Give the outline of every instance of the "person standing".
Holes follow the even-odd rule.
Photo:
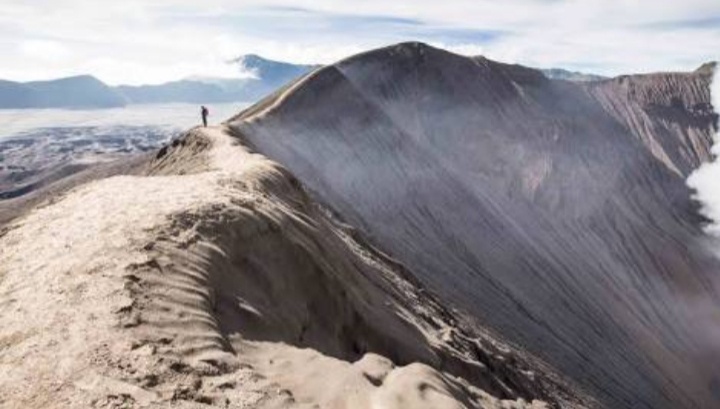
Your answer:
[[[208,108],[203,105],[202,107],[201,105],[201,113],[203,125],[205,127],[207,127],[207,119],[209,115],[209,111]]]

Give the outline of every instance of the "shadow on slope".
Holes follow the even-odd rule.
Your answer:
[[[708,323],[694,315],[690,299],[717,300],[712,274],[718,263],[703,250],[699,217],[683,178],[708,157],[714,114],[703,107],[709,100],[709,74],[699,73],[623,77],[585,84],[549,80],[536,70],[454,55],[422,44],[408,43],[365,53],[318,70],[230,121],[230,126],[264,154],[286,166],[318,196],[413,271],[432,290],[470,312],[478,320],[543,357],[568,376],[586,386],[610,407],[645,408],[715,407],[713,389],[718,370],[708,363],[707,339],[697,339]]]
[[[181,358],[195,362],[209,362],[220,368],[234,368],[225,361],[228,353],[257,366],[253,359],[256,342],[285,344],[314,350],[325,356],[348,362],[365,362],[368,355],[382,355],[398,366],[419,362],[461,378],[499,399],[543,399],[553,404],[570,403],[577,398],[544,367],[517,351],[500,348],[491,337],[467,331],[452,312],[441,306],[404,268],[372,247],[348,226],[342,224],[306,195],[298,180],[282,168],[258,155],[245,152],[241,146],[210,148],[218,143],[198,132],[193,132],[161,152],[151,166],[150,175],[203,174],[227,160],[231,162],[218,170],[237,174],[219,174],[225,197],[221,202],[172,216],[172,225],[148,246],[151,262],[132,267],[131,284],[138,291],[134,308],[147,323],[154,338],[171,339],[172,351],[182,351]],[[308,363],[295,367],[282,371],[301,392],[315,383],[290,373],[318,368]],[[466,392],[455,397],[470,407],[478,407],[481,396]],[[388,373],[377,379],[361,371],[370,383],[380,387]],[[204,155],[219,150],[227,157],[204,160]]]
[[[136,168],[145,175],[113,177],[75,186],[12,221],[0,235],[0,340],[3,350],[0,365],[9,369],[0,388],[3,404],[15,407],[156,407],[161,408],[216,407],[307,408],[311,407],[466,408],[499,408],[590,407],[581,394],[562,383],[545,366],[484,332],[467,330],[457,315],[417,284],[408,271],[373,247],[310,198],[291,173],[259,154],[251,153],[223,128],[194,129]]]

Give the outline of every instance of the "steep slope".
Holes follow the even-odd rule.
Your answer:
[[[0,231],[0,406],[10,408],[136,408],[216,408],[504,408],[591,407],[592,402],[562,383],[542,364],[488,334],[468,328],[456,313],[442,306],[402,266],[368,244],[359,233],[336,220],[328,209],[316,204],[292,175],[275,163],[249,151],[223,128],[194,129],[136,169],[145,175],[113,177],[81,185],[35,208]]]
[[[709,88],[709,75],[700,73],[643,74],[631,77],[624,76],[596,85],[589,85],[588,89],[596,100],[620,123],[626,126],[649,150],[653,155],[671,170],[684,178],[710,157],[708,136],[714,114],[710,103]]]
[[[417,274],[425,285],[471,314],[477,320],[541,356],[612,408],[713,408],[719,406],[717,352],[709,330],[718,320],[698,311],[717,307],[717,290],[710,273],[718,268],[717,261],[704,251],[700,220],[684,181],[689,171],[707,159],[715,117],[708,108],[710,75],[706,72],[623,77],[585,84],[550,80],[537,70],[497,63],[483,58],[466,58],[413,42],[362,54],[319,70],[235,118],[230,126],[261,152],[287,167],[321,198]]]

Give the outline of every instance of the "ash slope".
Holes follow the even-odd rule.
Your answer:
[[[707,328],[718,323],[696,313],[696,305],[717,306],[717,290],[709,275],[719,267],[703,250],[701,223],[684,182],[689,172],[708,159],[714,122],[709,93],[710,72],[626,76],[584,84],[548,80],[537,70],[497,63],[483,58],[466,58],[416,43],[407,43],[362,54],[317,71],[233,119],[231,126],[261,152],[287,167],[321,198],[417,274],[426,285],[485,324],[541,356],[611,408],[718,408],[719,352],[707,336]]]
[[[273,161],[249,151],[222,128],[192,131],[158,153],[154,160],[139,165],[145,176],[118,176],[83,184],[26,213],[0,232],[0,406],[10,408],[146,407],[163,408],[372,408],[478,408],[537,409],[552,407],[583,408],[593,404],[560,382],[544,366],[486,334],[466,328],[454,312],[440,305],[403,267],[366,243],[357,232],[333,219],[328,211],[313,202],[293,176]]]

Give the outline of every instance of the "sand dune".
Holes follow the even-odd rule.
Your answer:
[[[146,175],[113,177],[81,185],[13,221],[0,238],[0,378],[0,406],[11,408],[145,407],[298,408],[503,408],[586,407],[591,404],[539,362],[503,344],[496,337],[465,328],[457,314],[441,306],[403,267],[368,244],[358,232],[334,219],[331,212],[313,201],[289,172],[263,156],[251,152],[222,128],[194,129],[145,165]]]

